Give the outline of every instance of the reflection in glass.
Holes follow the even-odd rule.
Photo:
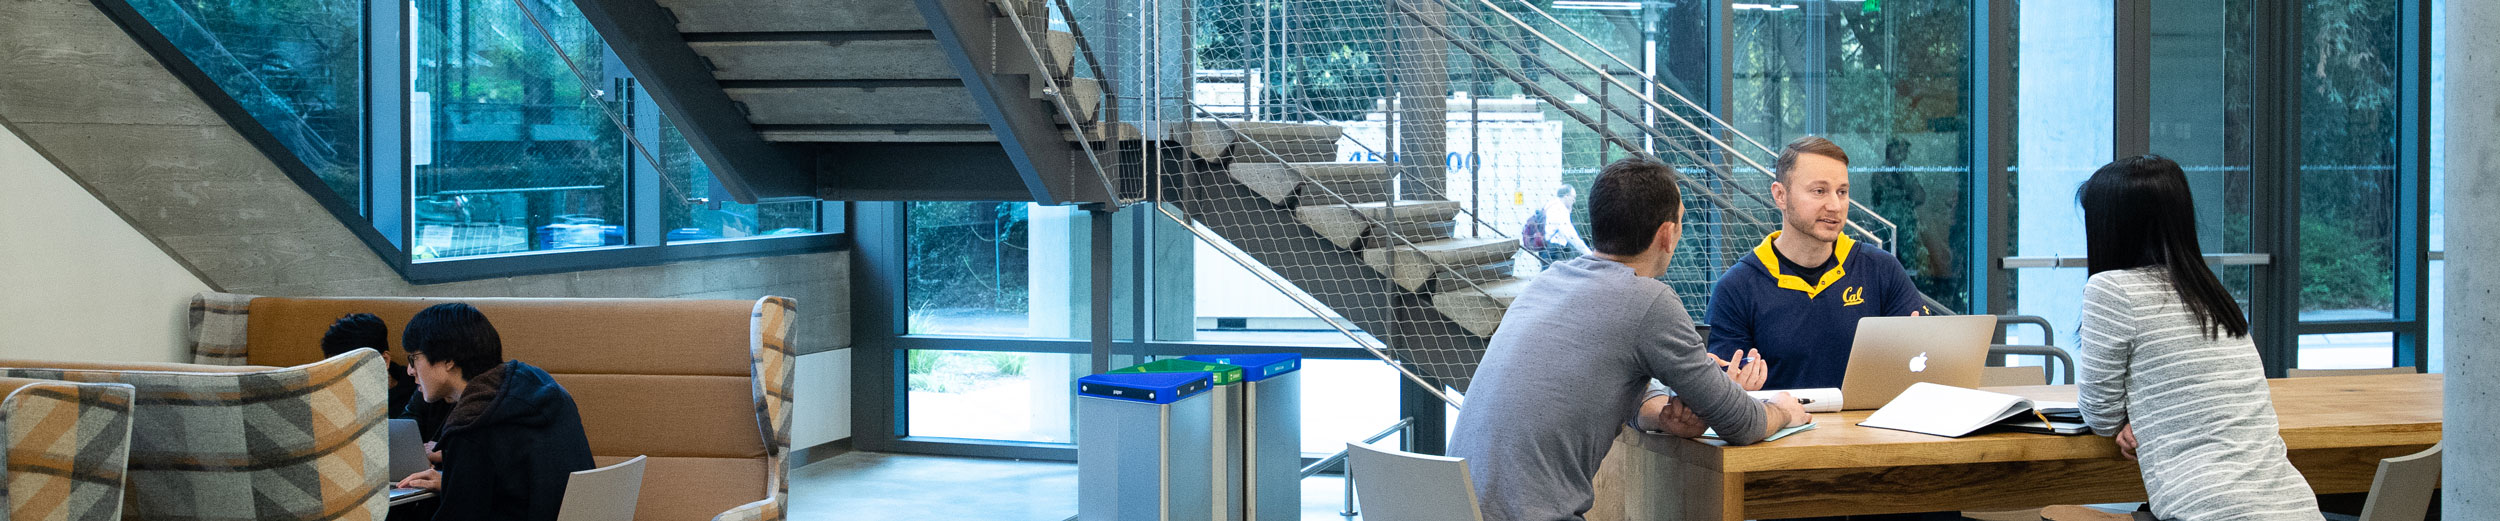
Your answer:
[[[251,0],[133,0],[129,4],[291,152],[340,197],[362,209],[361,137],[364,133],[362,55],[364,2],[321,0],[278,2]]]
[[[677,127],[662,116],[664,132],[655,151],[663,164],[660,173],[668,178],[663,180],[664,221],[668,228],[666,241],[675,242],[817,233],[817,202],[797,202],[745,204],[736,202],[694,151]]]
[[[612,116],[627,80],[622,64],[606,57],[606,44],[570,3],[520,3],[490,0],[423,0],[416,2],[415,55],[410,129],[415,243],[410,254],[419,259],[625,244],[625,138]]]
[[[1073,443],[1072,418],[1074,378],[1089,372],[1089,356],[1072,354],[917,350],[906,352],[907,436],[1055,443]]]
[[[2319,321],[2392,318],[2395,291],[2394,248],[2397,136],[2398,6],[2394,0],[2308,0],[2302,9],[2301,121],[2300,311],[2302,321]]]

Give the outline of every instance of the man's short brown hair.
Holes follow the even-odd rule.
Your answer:
[[[1849,160],[1844,150],[1827,139],[1818,136],[1808,135],[1796,139],[1783,146],[1773,165],[1775,181],[1785,183],[1794,167],[1797,159],[1801,154],[1811,154],[1833,159],[1847,167]]]
[[[1626,256],[1638,255],[1650,249],[1656,231],[1667,222],[1681,222],[1682,202],[1675,171],[1670,166],[1636,157],[1619,160],[1604,167],[1593,182],[1590,192],[1591,247],[1601,253]]]

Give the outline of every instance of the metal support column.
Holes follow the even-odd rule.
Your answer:
[[[2113,116],[2114,157],[2127,157],[2145,154],[2149,151],[2151,60],[2150,53],[2152,33],[2151,0],[2115,0],[2113,13],[2114,29],[2113,106],[2116,112]]]
[[[1114,212],[1106,205],[1089,205],[1087,209],[1090,232],[1089,236],[1090,294],[1090,309],[1091,373],[1096,374],[1108,373],[1112,361],[1113,329],[1112,286],[1113,282],[1113,222]]]
[[[1408,430],[1409,438],[1408,451],[1421,454],[1443,455],[1447,453],[1448,423],[1448,403],[1412,380],[1401,378],[1400,383],[1400,415],[1412,419],[1414,423]],[[1435,378],[1435,385],[1440,385]]]
[[[1970,69],[1979,73],[1971,75],[1970,96],[1976,103],[1971,110],[1970,166],[1975,170],[1968,175],[1965,200],[1971,202],[1968,215],[1969,237],[1980,242],[1966,254],[1966,288],[1971,291],[1968,314],[2008,313],[2013,310],[2010,272],[1997,262],[2010,253],[2011,232],[2009,167],[2015,133],[2014,23],[2017,16],[2011,0],[1973,0]]]
[[[2283,377],[2285,367],[2296,367],[2299,287],[2299,200],[2301,143],[2299,138],[2300,76],[2299,12],[2297,7],[2258,1],[2250,6],[2254,28],[2252,56],[2254,108],[2251,112],[2252,245],[2256,253],[2268,254],[2279,260],[2258,269],[2252,289],[2250,331],[2269,377]]]

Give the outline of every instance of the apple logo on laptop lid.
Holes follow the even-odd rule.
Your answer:
[[[1911,372],[1923,372],[1927,367],[1927,356],[1925,352],[1921,353],[1909,360],[1909,368]]]

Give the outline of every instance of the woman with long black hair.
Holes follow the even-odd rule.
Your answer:
[[[2115,437],[2122,453],[2138,460],[2154,515],[2165,520],[2320,520],[2312,490],[2287,458],[2259,356],[2248,336],[2248,323],[2234,299],[2206,265],[2197,241],[2193,200],[2182,169],[2170,159],[2149,155],[2119,159],[2099,169],[2077,191],[2086,226],[2090,272],[2081,327],[2080,408],[2096,434]]]

